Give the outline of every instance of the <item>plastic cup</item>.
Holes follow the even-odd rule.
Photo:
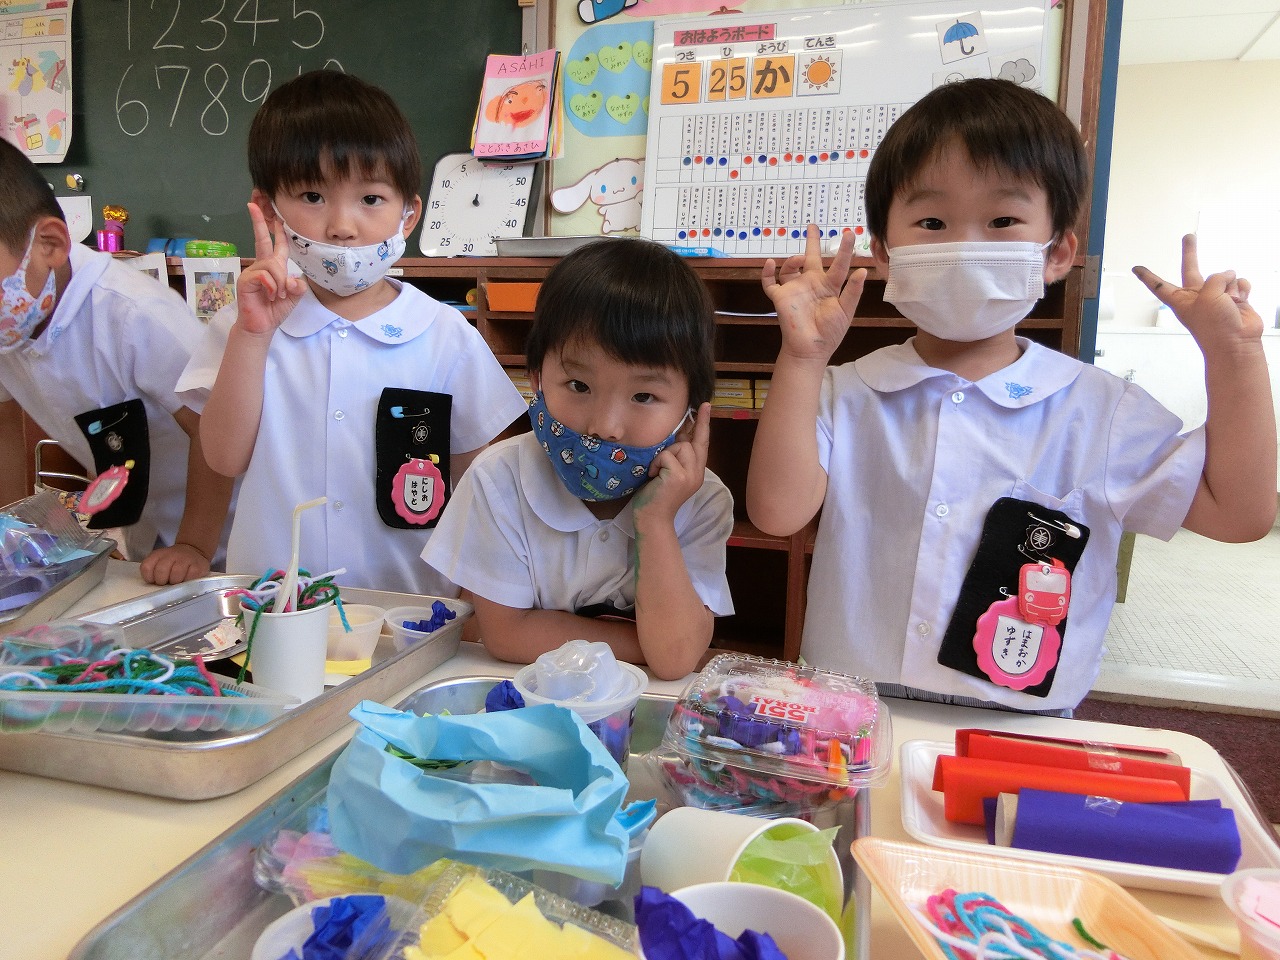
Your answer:
[[[518,670],[513,679],[514,685],[528,706],[551,703],[573,710],[599,738],[615,761],[624,769],[629,754],[635,707],[647,685],[648,677],[644,670],[632,664],[618,662],[617,666],[627,679],[621,690],[607,699],[589,701],[552,699],[538,694],[535,676],[536,664],[529,664]]]
[[[386,610],[372,605],[343,603],[342,609],[352,630],[345,630],[337,606],[329,604],[327,644],[326,655],[330,661],[350,661],[370,659],[380,636]]]
[[[794,818],[763,819],[739,814],[688,807],[676,807],[661,817],[651,826],[641,854],[641,877],[644,884],[657,887],[667,893],[695,885],[729,880],[739,859],[752,842],[766,834],[773,839],[782,840],[802,834],[819,832],[819,828],[808,822]],[[833,847],[825,867],[827,890],[837,903],[843,902],[843,873]]]
[[[1234,872],[1226,877],[1221,886],[1221,895],[1236,919],[1241,941],[1240,960],[1280,960],[1280,929],[1252,915],[1242,904],[1242,896],[1246,891],[1250,881],[1267,884],[1276,891],[1276,896],[1280,899],[1280,869],[1270,868],[1251,868]]]
[[[671,895],[690,909],[696,916],[709,922],[720,931],[734,939],[748,929],[769,934],[789,960],[845,960],[845,945],[839,927],[826,913],[805,899],[787,891],[761,885],[724,881],[698,884],[673,891]]]
[[[318,606],[285,613],[260,612],[241,607],[246,636],[252,635],[248,665],[254,685],[293,695],[305,702],[323,693],[330,603]]]

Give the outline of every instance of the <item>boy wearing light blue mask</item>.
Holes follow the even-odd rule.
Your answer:
[[[789,535],[822,510],[813,558],[801,652],[808,662],[874,679],[884,694],[1033,712],[1070,712],[1089,691],[1099,669],[1114,595],[1119,537],[1127,530],[1168,539],[1180,526],[1226,542],[1261,538],[1276,516],[1276,431],[1258,314],[1247,303],[1249,283],[1229,272],[1201,278],[1193,236],[1184,239],[1182,287],[1167,284],[1140,266],[1134,272],[1188,327],[1205,356],[1209,422],[1183,435],[1180,421],[1135,385],[1014,334],[1048,285],[1065,277],[1075,261],[1077,220],[1088,181],[1083,145],[1072,122],[1048,99],[1006,81],[980,79],[945,85],[927,95],[890,127],[867,172],[866,206],[876,267],[888,276],[885,295],[917,327],[914,338],[839,366],[828,366],[859,301],[867,271],[851,271],[849,236],[825,272],[812,230],[803,256],[765,266],[763,284],[778,311],[784,340],[752,452],[746,502],[752,521],[767,533]]]
[[[202,577],[220,563],[232,482],[210,471],[199,449],[199,415],[176,398],[173,387],[204,330],[178,294],[143,273],[72,240],[62,210],[44,177],[17,147],[0,139],[0,377],[0,409],[18,406],[91,475],[125,477],[89,524],[112,532],[126,558],[140,562],[139,572],[149,583],[170,584]]]
[[[178,386],[203,406],[202,435],[210,465],[227,476],[245,475],[228,550],[228,571],[256,575],[283,565],[289,553],[293,507],[323,495],[328,503],[301,516],[301,557],[313,573],[345,568],[339,584],[428,595],[456,595],[457,588],[418,560],[459,477],[477,453],[524,412],[522,399],[480,335],[459,312],[388,276],[421,212],[419,155],[408,120],[385,92],[350,75],[324,70],[302,75],[272,92],[253,120],[248,143],[256,260],[238,278],[236,307],[221,311]],[[291,260],[303,276],[289,272]]]
[[[696,668],[711,642],[714,617],[733,613],[725,572],[726,546],[733,522],[732,494],[706,466],[710,427],[710,397],[714,386],[712,306],[703,283],[675,253],[648,241],[620,238],[592,242],[559,261],[541,287],[525,353],[536,395],[528,411],[533,432],[496,444],[475,460],[422,558],[473,594],[481,641],[498,659],[526,663],[574,638],[607,642],[619,659],[647,665],[661,679],[678,679]]]

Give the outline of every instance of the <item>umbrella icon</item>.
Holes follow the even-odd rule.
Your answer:
[[[965,40],[979,35],[979,31],[972,23],[957,19],[956,23],[948,28],[944,34],[943,39],[944,44],[955,42],[959,42],[961,53],[967,56],[975,53],[974,49],[965,47]]]

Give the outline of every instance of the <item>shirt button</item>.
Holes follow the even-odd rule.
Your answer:
[[[348,334],[348,330],[344,328],[344,329],[339,330],[338,335],[341,338],[346,338]]]
[[[957,391],[952,394],[951,398],[955,404],[959,404],[963,402],[965,398],[965,394],[961,391]]]
[[[927,637],[931,630],[930,623],[921,621],[917,626],[917,632],[922,637]]]
[[[950,512],[947,504],[944,503],[936,505],[935,509],[935,513],[937,517],[942,518],[947,516]]]
[[[609,532],[606,530],[601,530],[598,535],[598,539],[602,542],[607,542],[609,538]]]
[[[338,410],[334,412],[334,420],[341,421],[345,419],[345,414],[342,410]]]
[[[344,507],[344,502],[339,500],[334,502],[333,506],[336,511],[341,511]]]

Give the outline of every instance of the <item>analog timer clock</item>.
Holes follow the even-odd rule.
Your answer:
[[[496,238],[522,237],[529,210],[534,176],[534,163],[485,163],[466,152],[444,155],[436,165],[425,209],[419,249],[426,256],[496,256]]]

